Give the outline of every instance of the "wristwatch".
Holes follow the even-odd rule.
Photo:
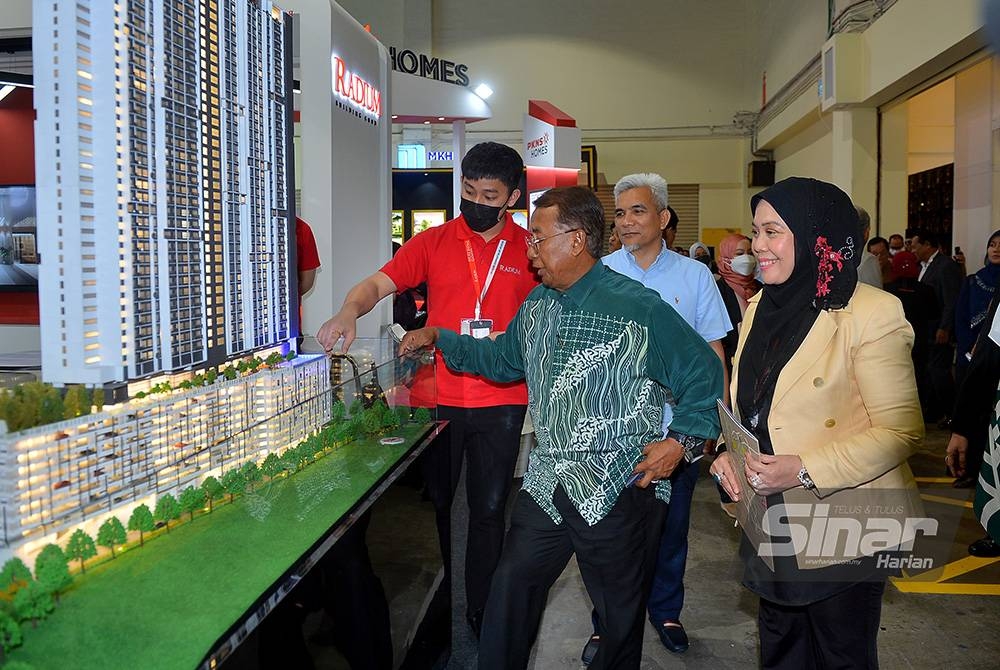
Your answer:
[[[673,439],[680,443],[684,449],[683,454],[684,461],[688,463],[694,463],[705,455],[703,450],[706,439],[695,436],[683,434],[672,430],[668,430],[666,437]]]
[[[809,475],[807,469],[803,466],[798,473],[798,480],[805,490],[812,490],[816,488],[815,484]]]

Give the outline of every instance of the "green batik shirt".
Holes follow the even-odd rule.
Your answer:
[[[661,414],[669,392],[675,409],[671,429],[679,433],[706,438],[718,437],[719,423],[716,406],[723,384],[721,361],[705,342],[657,293],[599,263],[563,293],[540,284],[528,296],[506,331],[494,340],[471,338],[441,328],[437,345],[452,370],[477,373],[499,382],[526,379],[537,445],[531,453],[523,487],[557,524],[563,520],[551,501],[557,485],[561,485],[587,524],[595,525],[610,511],[639,461],[645,444],[662,439]],[[669,481],[657,484],[657,497],[669,502]]]

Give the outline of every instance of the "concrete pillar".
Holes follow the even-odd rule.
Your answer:
[[[878,163],[876,154],[877,148],[877,111],[874,107],[833,111],[832,116],[832,181],[849,195],[857,206],[863,207],[871,213],[875,212]]]
[[[883,112],[881,122],[881,184],[879,208],[877,221],[873,221],[873,235],[878,235],[887,239],[893,233],[904,235],[908,220],[908,167],[907,163],[908,143],[908,106],[904,103],[895,106]]]
[[[956,75],[955,86],[955,157],[952,246],[961,246],[966,255],[966,270],[971,273],[982,268],[987,239],[993,227],[992,200],[992,185],[994,178],[992,115],[992,87],[993,73],[992,60],[988,59]]]

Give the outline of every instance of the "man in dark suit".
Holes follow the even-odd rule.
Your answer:
[[[940,420],[945,424],[954,396],[953,362],[955,349],[953,337],[955,305],[963,282],[963,274],[960,267],[941,246],[941,236],[924,231],[913,234],[911,246],[913,252],[921,262],[919,281],[934,289],[941,309],[941,316],[929,348],[927,371],[917,371],[918,377],[925,376],[925,392],[922,398],[926,420],[931,421]]]

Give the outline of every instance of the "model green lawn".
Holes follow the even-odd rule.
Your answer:
[[[112,560],[78,575],[54,612],[35,629],[30,622],[23,622],[24,645],[10,653],[9,659],[31,663],[37,670],[52,668],[103,669],[117,667],[190,669],[196,667],[220,636],[348,510],[428,431],[428,425],[407,424],[389,433],[406,439],[402,445],[384,446],[375,438],[364,438],[339,447],[297,473],[258,485],[256,490],[237,497],[233,504],[216,504],[214,512],[172,524],[169,534],[162,533],[143,548],[133,547]]]

